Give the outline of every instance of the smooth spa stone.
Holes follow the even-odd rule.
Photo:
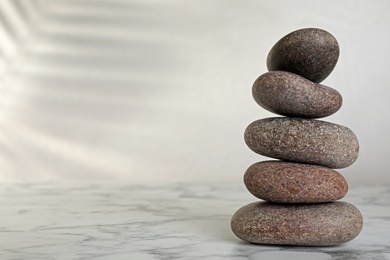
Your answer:
[[[251,243],[282,245],[317,246],[332,246],[341,244],[349,241],[355,238],[360,232],[362,228],[363,222],[362,216],[359,210],[351,204],[344,202],[333,202],[317,204],[278,204],[266,202],[254,202],[239,209],[233,216],[231,220],[231,227],[233,232],[238,238]]]
[[[282,71],[273,71],[261,75],[255,82],[252,88],[253,97],[260,106],[269,111],[278,114],[293,117],[320,118],[331,115],[338,111],[342,105],[342,97],[340,93],[334,89],[311,81],[305,78],[293,73]]]
[[[248,190],[256,197],[270,202],[283,203],[319,203],[335,201],[345,196],[348,191],[348,184],[344,177],[336,171],[329,168],[315,165],[293,163],[280,161],[265,161],[255,163],[249,167],[244,176],[244,183]]]
[[[321,29],[313,28],[308,28],[295,31],[281,38],[272,48],[267,57],[267,66],[269,71],[273,71],[277,70],[288,71],[297,74],[310,80],[318,83],[324,80],[332,71],[337,63],[340,51],[337,41],[330,33]]]
[[[350,166],[357,159],[359,151],[359,144],[356,135],[347,127],[323,121],[310,119],[279,117],[267,118],[252,122],[245,130],[244,139],[249,148],[255,152],[261,155],[292,162],[314,164],[332,168],[344,168]]]

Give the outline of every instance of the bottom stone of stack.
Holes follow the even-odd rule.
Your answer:
[[[360,211],[353,205],[345,202],[333,202],[317,204],[280,204],[265,202],[254,202],[239,209],[233,216],[231,222],[231,227],[234,234],[242,240],[253,243],[280,245],[315,246],[332,246],[341,244],[349,241],[355,238],[361,232],[363,221]]]

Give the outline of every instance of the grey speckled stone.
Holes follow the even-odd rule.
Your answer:
[[[315,165],[292,163],[280,161],[266,161],[253,164],[249,167],[244,176],[244,182],[246,187],[254,196],[267,201],[281,203],[316,203],[329,202],[340,199],[345,196],[348,190],[348,184],[342,175],[336,171],[325,167]]]
[[[324,80],[333,70],[338,60],[339,54],[339,46],[336,39],[329,33],[323,30],[314,28],[308,28],[295,31],[285,36],[274,45],[268,55],[267,60],[267,66],[269,71],[279,70],[292,72],[308,79],[318,83]]]
[[[319,118],[328,116],[335,113],[342,105],[342,97],[339,92],[329,87],[315,83],[296,74],[283,71],[273,71],[261,75],[255,82],[252,89],[253,96],[256,102],[265,109],[271,112],[282,115],[289,116],[313,118]]]
[[[363,224],[362,215],[356,207],[348,203],[342,202],[334,202],[319,204],[274,204],[266,202],[256,202],[247,205],[239,209],[233,216],[231,222],[231,226],[232,230],[236,236],[245,241],[253,243],[267,244],[288,245],[315,246],[331,246],[341,244],[351,240],[357,236],[360,232]]]
[[[244,136],[246,143],[250,149],[257,153],[262,155],[287,161],[312,164],[320,165],[331,168],[341,168],[348,167],[357,159],[359,151],[359,146],[357,138],[353,132],[347,127],[331,123],[318,120],[310,119],[278,117],[276,118],[267,118],[255,121],[246,128]]]

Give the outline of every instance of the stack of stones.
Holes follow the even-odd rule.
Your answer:
[[[362,215],[356,207],[348,203],[338,201],[348,192],[348,184],[342,175],[333,169],[344,168],[352,164],[358,157],[359,145],[356,135],[347,127],[315,119],[325,117],[335,113],[342,106],[342,97],[335,89],[319,84],[333,71],[339,56],[339,47],[335,38],[329,33],[320,29],[309,28],[295,31],[285,36],[274,45],[267,58],[268,72],[260,76],[253,85],[253,97],[260,106],[269,111],[287,117],[277,117],[261,119],[250,124],[245,131],[245,141],[249,148],[260,155],[271,157],[279,160],[265,161],[252,164],[244,175],[244,182],[248,190],[256,197],[263,200],[249,204],[239,209],[232,218],[231,227],[236,236],[250,243],[313,246],[328,246],[337,245],[351,240],[359,234],[362,228]]]

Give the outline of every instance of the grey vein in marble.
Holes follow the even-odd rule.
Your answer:
[[[257,200],[246,191],[243,184],[223,184],[197,185],[191,184],[151,185],[97,184],[71,184],[4,184],[0,186],[1,215],[0,230],[0,259],[137,259],[272,259],[338,259],[390,259],[390,187],[372,187],[352,188],[343,200],[355,204],[361,211],[365,219],[362,233],[353,241],[337,247],[290,247],[254,245],[243,242],[236,238],[230,230],[230,218],[239,207]]]

